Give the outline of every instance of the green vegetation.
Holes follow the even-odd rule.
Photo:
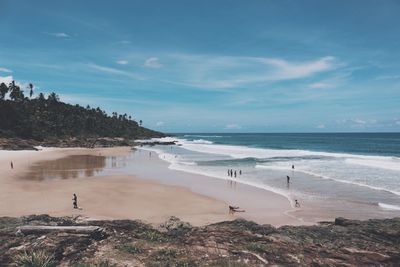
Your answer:
[[[43,251],[34,251],[30,252],[24,251],[24,252],[16,256],[15,256],[14,260],[17,266],[24,267],[55,267],[56,263],[54,257],[50,255]]]
[[[132,254],[136,254],[144,252],[142,246],[138,245],[126,244],[123,245],[118,247],[119,250]]]
[[[264,244],[260,243],[252,242],[253,243],[249,243],[246,247],[249,251],[257,252],[261,253],[266,251],[268,250],[268,246]]]
[[[160,137],[164,134],[141,127],[141,119],[139,124],[126,114],[121,115],[114,112],[109,116],[104,111],[99,108],[82,107],[78,105],[67,104],[60,101],[58,96],[54,93],[49,94],[46,98],[41,92],[36,98],[32,98],[33,94],[33,84],[29,85],[30,93],[30,98],[26,97],[19,86],[13,82],[8,85],[0,83],[0,137],[17,137],[26,139],[43,140],[48,138],[91,137],[120,137],[132,139],[152,137]]]
[[[167,242],[170,240],[166,237],[161,233],[157,231],[153,230],[147,230],[142,233],[140,237],[148,241],[155,242]]]
[[[158,251],[158,258],[161,259],[176,258],[177,254],[177,251],[174,249],[168,248],[164,248],[166,249],[160,249],[162,250]]]

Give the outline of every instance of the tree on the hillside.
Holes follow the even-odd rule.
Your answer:
[[[54,102],[52,103],[59,102],[59,96],[55,93],[54,92],[50,94],[49,95],[47,99],[49,102]]]
[[[32,98],[33,94],[33,84],[31,83],[29,83],[30,93],[30,98]]]
[[[14,81],[11,83],[10,83],[9,88],[10,94],[10,98],[14,101],[18,101],[16,102],[23,101],[25,97],[24,96],[23,92],[18,85],[16,85]]]
[[[4,99],[5,97],[5,96],[9,90],[9,89],[5,83],[1,83],[0,86],[0,99]]]
[[[40,102],[44,102],[45,101],[45,97],[43,93],[40,93],[38,97],[38,98]]]
[[[139,126],[142,126],[142,120],[139,121]]]

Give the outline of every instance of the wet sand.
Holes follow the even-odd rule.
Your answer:
[[[274,193],[249,186],[198,175],[169,170],[167,164],[154,155],[150,159],[147,153],[140,152],[130,153],[130,148],[119,148],[89,149],[46,149],[42,151],[0,151],[0,170],[2,174],[0,181],[2,185],[0,189],[0,216],[16,216],[45,213],[55,216],[71,216],[80,215],[93,219],[138,219],[157,224],[163,222],[170,216],[176,216],[195,225],[202,225],[241,217],[261,223],[267,223],[275,225],[294,224],[304,223],[287,215],[287,211],[292,209],[287,199]],[[228,205],[239,206],[247,212],[228,215]],[[72,193],[78,194],[78,204],[83,210],[72,209]],[[14,162],[14,170],[10,169],[10,161]]]

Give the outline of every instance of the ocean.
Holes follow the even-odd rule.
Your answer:
[[[298,199],[302,204],[332,213],[336,216],[345,215],[344,211],[358,213],[360,218],[379,217],[388,217],[400,215],[400,133],[260,133],[241,133],[223,134],[181,133],[165,139],[178,141],[178,146],[157,146],[146,148],[157,152],[160,158],[169,162],[169,169],[200,174],[220,179],[233,180],[237,182],[269,190],[284,196],[294,205],[294,200]],[[227,174],[230,169],[236,172],[236,177],[232,177]],[[287,184],[287,176],[291,178]]]

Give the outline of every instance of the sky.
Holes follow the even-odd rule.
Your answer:
[[[56,91],[64,102],[102,108],[108,112],[126,113],[137,120],[142,120],[145,127],[166,132],[400,132],[400,1],[388,0],[332,1],[318,0],[314,1],[262,0],[245,1],[235,0],[207,0],[155,1],[151,0],[113,1],[58,1],[0,0],[0,82],[16,81],[24,88],[29,82],[35,85],[35,93]]]

